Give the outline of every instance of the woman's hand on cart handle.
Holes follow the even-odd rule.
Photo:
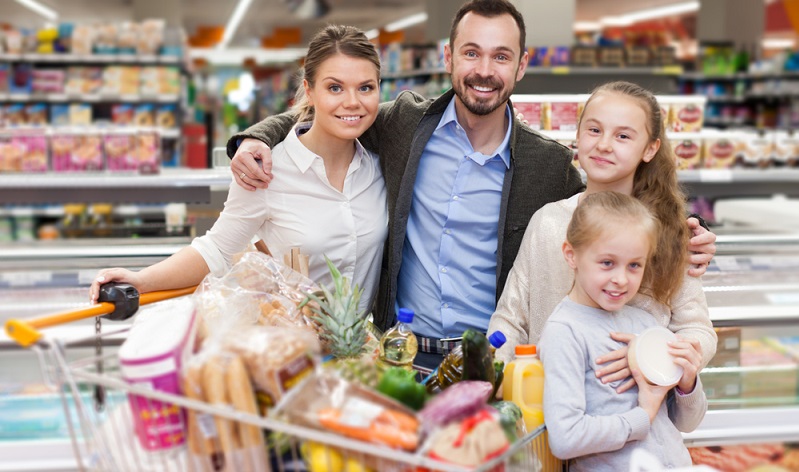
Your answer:
[[[97,302],[101,286],[108,283],[115,282],[127,283],[134,286],[141,292],[143,288],[142,286],[140,274],[123,268],[114,268],[110,269],[104,269],[99,272],[92,282],[90,289],[90,300],[93,304]]]

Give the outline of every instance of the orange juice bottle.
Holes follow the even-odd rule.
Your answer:
[[[502,388],[504,400],[513,402],[522,410],[524,423],[528,433],[544,424],[543,402],[544,384],[544,372],[543,365],[537,355],[536,345],[516,345],[515,350],[515,358],[505,368]]]

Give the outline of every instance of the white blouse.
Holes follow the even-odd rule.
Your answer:
[[[297,135],[310,128],[310,123],[296,124],[285,141],[275,146],[272,152],[274,178],[266,190],[247,191],[232,181],[224,209],[212,228],[204,236],[193,239],[192,246],[202,255],[214,276],[221,276],[230,268],[232,257],[246,248],[255,234],[266,243],[271,253],[281,262],[294,246],[309,256],[309,274],[311,279],[332,289],[332,281],[323,255],[327,255],[344,276],[364,290],[359,306],[362,311],[370,310],[377,289],[384,244],[388,231],[388,219],[385,184],[380,170],[377,156],[367,151],[356,140],[356,151],[345,178],[342,193],[329,184],[322,158],[311,152],[300,141]]]

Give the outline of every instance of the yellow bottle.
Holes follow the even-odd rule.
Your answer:
[[[513,402],[522,410],[524,423],[528,433],[544,424],[543,402],[544,384],[544,372],[543,365],[536,355],[536,345],[516,345],[515,350],[515,358],[505,368],[502,388],[504,400]]]

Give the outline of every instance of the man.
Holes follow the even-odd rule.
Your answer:
[[[388,196],[389,232],[374,315],[377,326],[384,329],[392,325],[397,307],[409,307],[417,313],[412,326],[421,344],[417,365],[435,366],[456,343],[447,339],[458,338],[469,327],[485,332],[531,216],[544,204],[571,196],[584,188],[577,170],[571,165],[572,151],[536,133],[513,118],[509,97],[526,70],[525,27],[521,14],[507,0],[473,0],[460,7],[453,20],[449,42],[444,51],[445,66],[454,87],[437,100],[427,100],[411,92],[403,92],[395,101],[382,104],[377,121],[359,140],[367,148],[379,154]],[[265,188],[272,176],[267,172],[271,165],[268,147],[282,140],[295,120],[290,114],[284,114],[264,120],[228,141],[228,155],[235,155],[231,165],[237,182],[246,189]],[[705,245],[708,253],[692,258],[694,264],[705,264],[712,256],[715,236],[707,232],[693,241],[695,245]],[[254,159],[264,159],[265,172]]]

